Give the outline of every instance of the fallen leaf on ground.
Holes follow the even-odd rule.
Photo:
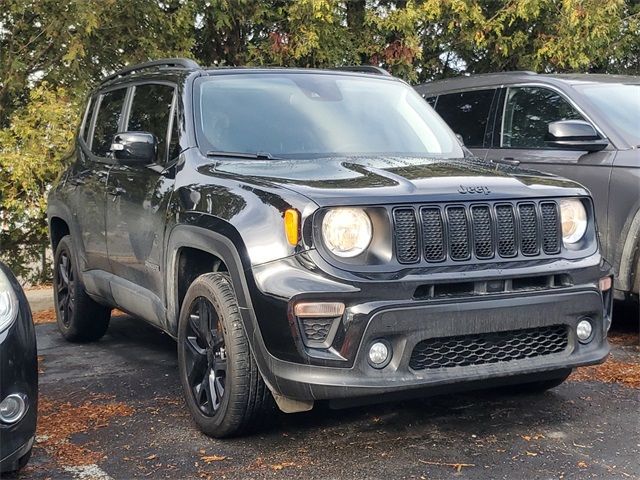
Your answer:
[[[636,346],[640,345],[640,335],[636,332],[623,332],[609,331],[608,338],[609,342],[615,345],[624,346]]]
[[[202,456],[201,459],[202,460],[206,463],[211,463],[225,460],[227,458],[224,456],[212,455],[210,456]]]
[[[472,467],[476,465],[474,464],[460,463],[449,463],[443,462],[427,461],[419,459],[418,460],[418,461],[424,464],[438,466],[444,466],[451,467],[455,468],[457,472],[461,472],[462,468],[467,467]]]
[[[44,361],[44,357],[43,355],[39,355],[37,356],[38,374],[43,374],[44,372],[44,365],[43,367]]]
[[[116,417],[130,416],[135,412],[133,408],[123,403],[110,401],[103,403],[105,396],[96,395],[78,406],[67,402],[59,402],[46,397],[40,397],[38,406],[39,414],[37,432],[39,440],[38,445],[45,449],[50,456],[63,464],[75,466],[93,464],[103,458],[103,453],[92,451],[81,445],[76,444],[71,441],[72,436],[81,433],[85,433],[108,425],[110,420]]]
[[[628,363],[615,360],[610,358],[604,363],[600,365],[577,368],[568,379],[572,381],[597,381],[607,383],[615,383],[634,388],[640,388],[640,363]]]
[[[56,321],[56,313],[54,309],[41,310],[43,311],[34,312],[32,315],[33,319],[33,323],[36,325],[42,324],[55,323]]]
[[[270,469],[278,471],[279,470],[283,470],[284,468],[291,467],[295,466],[295,463],[291,462],[282,462],[282,463],[270,465]]]

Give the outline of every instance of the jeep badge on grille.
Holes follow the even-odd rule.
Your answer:
[[[458,189],[458,192],[462,194],[483,194],[487,195],[491,192],[489,188],[486,186],[468,186],[460,185]]]

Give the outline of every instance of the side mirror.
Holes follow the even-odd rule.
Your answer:
[[[158,144],[157,140],[153,134],[146,132],[123,132],[115,134],[111,146],[111,151],[115,159],[124,164],[149,164],[156,162]]]
[[[602,150],[608,145],[608,141],[600,137],[593,126],[589,123],[583,120],[563,120],[559,121],[548,123],[548,133],[545,139],[545,144],[550,147],[563,149],[593,152]]]

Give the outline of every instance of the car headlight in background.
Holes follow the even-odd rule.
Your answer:
[[[369,245],[372,239],[372,226],[370,218],[362,209],[356,208],[337,208],[328,211],[324,217],[322,224],[322,234],[324,243],[331,253],[337,256],[347,258],[355,257],[364,251]]]
[[[578,199],[564,199],[560,201],[560,207],[563,242],[566,244],[573,244],[581,240],[586,232],[588,219],[586,210],[582,202]]]
[[[18,309],[18,300],[11,284],[4,272],[0,268],[0,333],[10,326],[17,317]]]

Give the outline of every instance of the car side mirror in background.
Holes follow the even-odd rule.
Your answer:
[[[111,151],[115,159],[122,163],[129,164],[148,164],[156,162],[157,150],[157,140],[153,134],[146,132],[124,132],[115,134],[111,146]]]
[[[552,122],[548,124],[548,133],[545,139],[545,144],[550,147],[563,149],[593,152],[602,150],[608,145],[608,141],[600,136],[591,124],[583,120],[562,120],[560,121]]]

